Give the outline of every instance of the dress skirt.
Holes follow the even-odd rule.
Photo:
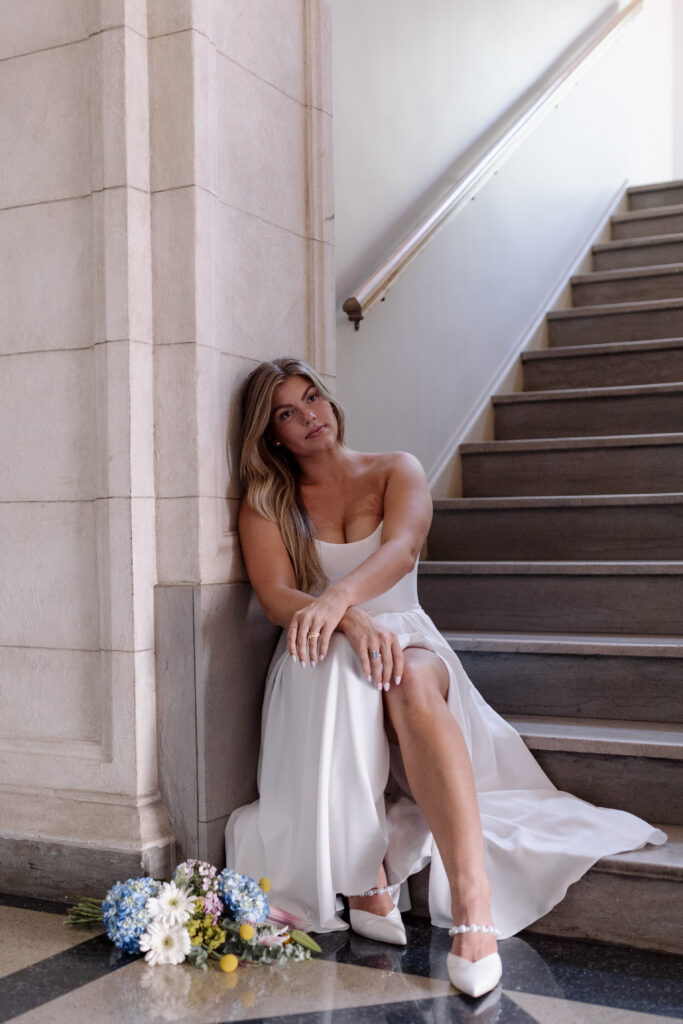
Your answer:
[[[423,815],[411,795],[399,749],[386,741],[382,694],[363,675],[359,660],[343,634],[335,633],[324,662],[303,668],[289,657],[283,633],[269,668],[264,699],[258,781],[260,799],[233,812],[226,828],[227,865],[257,878],[269,877],[273,904],[296,915],[304,927],[323,932],[348,928],[339,915],[340,895],[359,894],[375,885],[380,864],[384,863],[390,885],[401,883],[430,862],[429,911],[434,925],[451,927],[450,892],[441,857]],[[503,938],[511,936],[547,913],[598,859],[650,843],[664,844],[666,834],[628,812],[596,806],[557,789],[538,765],[517,732],[483,700],[450,647],[417,602],[417,565],[390,590],[362,607],[398,636],[401,646],[428,648],[441,658],[449,672],[448,708],[460,727],[471,758],[483,830],[486,868],[492,891],[492,916]],[[349,573],[379,546],[381,526],[365,540],[340,545],[317,542],[323,567],[331,583]],[[402,885],[400,908],[409,907],[407,887]]]

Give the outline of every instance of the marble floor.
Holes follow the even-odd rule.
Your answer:
[[[655,1024],[683,1020],[683,957],[525,934],[500,943],[504,971],[502,985],[479,1001],[458,995],[448,982],[445,964],[448,941],[446,930],[433,928],[422,918],[405,917],[410,945],[405,949],[374,943],[347,932],[320,936],[323,957],[280,967],[243,966],[231,975],[212,969],[204,973],[189,966],[149,968],[142,959],[118,954],[97,927],[65,928],[63,907],[43,901],[0,895],[0,1022],[12,1020],[24,1024],[115,1024],[173,1021],[189,1024],[220,1024],[227,1021],[278,1022],[285,1024],[457,1024],[469,1021],[485,1024]]]

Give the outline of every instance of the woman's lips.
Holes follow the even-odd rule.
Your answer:
[[[306,435],[306,439],[314,438],[319,435],[321,431],[325,429],[326,424],[321,424],[315,428],[309,433]]]

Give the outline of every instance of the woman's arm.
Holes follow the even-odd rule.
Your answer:
[[[402,655],[392,634],[378,626],[371,617],[354,606],[385,592],[411,570],[422,546],[431,521],[432,505],[424,473],[416,459],[404,452],[390,455],[385,488],[382,539],[380,547],[350,574],[331,586],[317,599],[297,589],[293,570],[278,525],[266,520],[244,503],[240,515],[240,537],[247,570],[259,600],[271,621],[288,629],[288,648],[292,657],[303,664],[324,658],[334,629],[344,631],[359,655],[364,672],[374,683],[388,682],[392,675],[398,680],[402,671]],[[382,659],[370,662],[368,652],[382,649]],[[310,633],[320,633],[318,642],[309,647]]]

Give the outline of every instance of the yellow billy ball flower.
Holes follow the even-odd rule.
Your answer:
[[[246,941],[250,940],[254,937],[255,933],[255,929],[252,925],[248,923],[243,923],[240,927],[239,933],[241,938]]]
[[[271,888],[271,884],[269,878],[264,877],[259,880],[259,886],[264,893],[268,893]]]
[[[237,957],[233,954],[227,954],[220,959],[219,964],[221,970],[227,973],[232,973],[237,969],[239,961]]]

